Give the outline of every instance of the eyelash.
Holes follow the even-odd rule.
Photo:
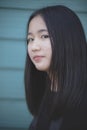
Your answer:
[[[29,38],[28,40],[27,38],[27,43],[31,42],[35,39],[33,38]]]
[[[27,40],[27,44],[35,40],[33,39],[35,38],[28,38]],[[41,35],[41,38],[44,39],[49,38],[49,35]]]
[[[49,38],[49,35],[41,35],[41,38],[45,38],[43,39]]]

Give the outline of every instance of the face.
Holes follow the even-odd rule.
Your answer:
[[[31,21],[29,25],[28,34],[28,53],[29,55],[31,60],[37,69],[41,71],[44,71],[48,72],[50,66],[52,54],[52,51],[50,39],[47,28],[44,21],[43,20],[41,16],[38,16],[34,17]]]

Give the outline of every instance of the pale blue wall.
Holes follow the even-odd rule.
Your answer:
[[[87,1],[85,0],[42,0],[18,0],[0,0],[0,126],[1,130],[4,128],[12,128],[10,129],[17,128],[28,128],[30,122],[32,118],[29,112],[28,111],[25,99],[24,84],[24,69],[26,50],[26,25],[29,17],[32,12],[38,8],[49,5],[60,4],[65,5],[69,7],[75,11],[81,20],[85,31],[86,36],[87,38]]]

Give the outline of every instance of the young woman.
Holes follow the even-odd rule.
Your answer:
[[[33,13],[30,18],[28,23],[27,44],[28,49],[27,53],[25,71],[25,84],[26,98],[29,110],[32,114],[34,118],[28,130],[82,130],[87,129],[87,48],[85,35],[80,21],[76,14],[70,9],[66,7],[61,5],[53,6],[43,8]]]

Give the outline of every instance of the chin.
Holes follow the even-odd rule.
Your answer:
[[[40,67],[36,67],[37,70],[41,71],[45,71],[46,73],[47,69],[48,68]]]

